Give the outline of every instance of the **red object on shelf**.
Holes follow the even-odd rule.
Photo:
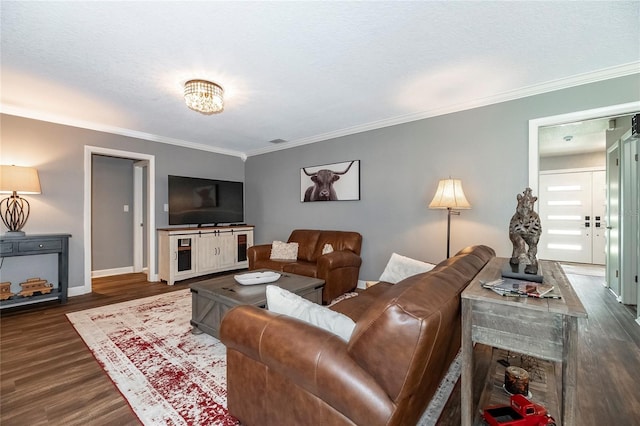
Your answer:
[[[510,405],[496,406],[489,407],[483,410],[482,418],[491,426],[556,426],[554,418],[549,415],[544,407],[538,404],[533,403],[521,394],[511,396]]]

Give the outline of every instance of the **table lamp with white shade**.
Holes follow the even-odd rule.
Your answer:
[[[11,165],[0,165],[0,193],[8,193],[12,195],[0,201],[0,213],[2,221],[8,230],[3,237],[15,237],[24,236],[25,234],[22,230],[26,223],[30,213],[30,206],[28,201],[18,194],[41,194],[40,184],[37,169],[30,167],[23,167]]]

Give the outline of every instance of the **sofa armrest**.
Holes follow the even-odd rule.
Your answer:
[[[321,256],[317,260],[318,276],[320,277],[327,276],[329,270],[347,267],[351,267],[360,268],[362,261],[361,257],[350,251],[346,250],[344,251],[334,251]]]
[[[256,245],[252,246],[247,249],[247,253],[249,264],[249,270],[253,270],[256,262],[260,260],[270,259],[271,248],[271,244],[265,244],[263,245]]]
[[[236,351],[264,365],[273,372],[285,377],[307,392],[321,399],[357,424],[382,424],[381,419],[388,419],[394,411],[394,405],[387,395],[374,379],[351,358],[347,351],[347,343],[334,334],[294,318],[278,314],[249,305],[232,308],[225,316],[222,322],[220,333],[221,342],[226,345],[228,351]],[[234,366],[228,361],[229,380],[234,380]],[[245,389],[249,394],[252,389]]]
[[[358,281],[359,271],[362,261],[361,257],[350,251],[336,251],[320,256],[317,261],[317,277],[325,281],[325,286],[323,290],[323,304],[328,304],[337,297],[356,288]]]

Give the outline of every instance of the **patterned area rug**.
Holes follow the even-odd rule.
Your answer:
[[[189,290],[180,290],[162,295],[66,314],[68,318],[100,364],[121,392],[144,425],[239,425],[238,421],[226,410],[226,349],[220,341],[206,334],[191,335],[191,296]],[[460,358],[459,354],[419,422],[419,426],[435,425],[460,375]]]
[[[238,425],[237,420],[230,415],[226,408],[226,349],[218,340],[206,334],[192,335],[189,322],[191,318],[191,296],[188,289],[165,294],[68,314],[68,318],[106,372],[126,399],[142,423],[148,425]]]

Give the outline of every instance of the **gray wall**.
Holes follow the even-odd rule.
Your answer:
[[[441,210],[429,210],[427,206],[435,192],[438,180],[449,176],[462,179],[463,189],[473,208],[451,218],[451,253],[471,244],[486,244],[494,248],[500,256],[509,256],[512,248],[508,238],[508,223],[515,210],[517,194],[522,192],[528,184],[528,120],[640,100],[640,75],[634,75],[557,91],[522,99],[329,140],[322,142],[249,157],[246,166],[247,221],[255,225],[255,242],[259,244],[287,238],[293,228],[309,228],[353,230],[363,234],[361,280],[378,279],[392,252],[433,262],[443,260],[446,250],[446,212]],[[299,198],[299,169],[304,166],[334,163],[354,159],[361,160],[361,200],[323,203],[300,203]]]
[[[110,157],[101,155],[92,155],[92,271],[129,267],[133,265],[133,167],[134,160]],[[125,204],[129,207],[129,212],[124,211]]]
[[[240,158],[7,115],[0,115],[1,163],[36,167],[39,171],[43,194],[28,197],[33,210],[25,229],[27,233],[70,233],[70,287],[84,285],[83,208],[84,146],[89,145],[154,155],[156,160],[156,226],[167,226],[168,218],[162,207],[167,201],[167,174],[246,181],[246,222],[256,225],[256,243],[265,243],[286,238],[293,228],[349,229],[361,232],[364,238],[360,279],[377,279],[393,251],[416,258],[437,262],[445,256],[446,232],[446,213],[440,210],[429,210],[427,206],[435,191],[438,179],[450,176],[461,178],[472,209],[452,218],[452,252],[471,244],[483,243],[494,247],[499,255],[507,256],[511,249],[507,234],[508,222],[515,209],[515,197],[528,185],[528,120],[537,118],[640,100],[640,77],[635,75],[587,85],[316,143],[248,158],[246,165]],[[299,201],[299,167],[340,162],[353,159],[361,160],[361,200],[329,203],[303,203]],[[40,265],[48,270],[41,276],[48,279],[55,261],[44,259],[21,266],[16,258],[5,259],[1,279],[18,282],[37,274]]]
[[[242,181],[245,173],[245,164],[240,158],[127,137],[2,114],[0,130],[1,142],[0,163],[37,167],[40,175],[42,194],[29,196],[28,200],[31,204],[31,215],[24,229],[27,234],[50,233],[70,233],[70,287],[84,286],[83,208],[84,146],[88,145],[139,153],[155,155],[156,173],[154,177],[156,186],[156,227],[163,227],[168,225],[168,215],[163,210],[163,204],[167,203],[167,175],[171,174]],[[38,272],[39,263],[48,268],[52,262],[46,259],[31,265],[29,271],[14,258],[6,258],[1,271],[3,281],[20,282]],[[41,274],[48,277],[52,274],[48,270]],[[7,231],[2,227],[0,233]]]

